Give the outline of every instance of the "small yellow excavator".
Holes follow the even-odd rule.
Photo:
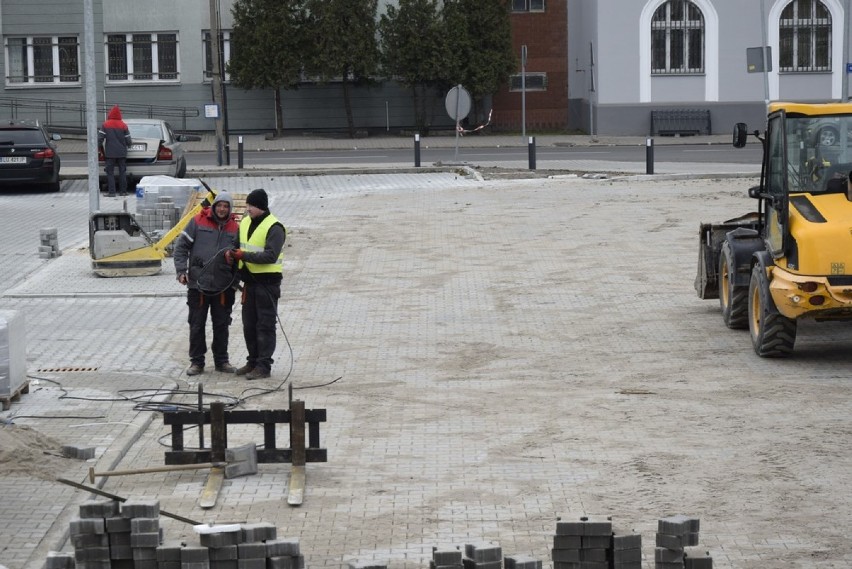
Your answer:
[[[167,255],[167,248],[180,234],[192,218],[203,208],[211,205],[217,193],[204,182],[200,181],[208,191],[207,196],[188,211],[183,216],[169,231],[156,241],[143,230],[132,213],[125,211],[109,212],[99,211],[91,214],[89,227],[90,249],[93,272],[98,276],[107,277],[151,276],[161,273],[163,260]]]

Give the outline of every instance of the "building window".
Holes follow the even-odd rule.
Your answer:
[[[512,12],[528,12],[545,11],[544,0],[512,0]]]
[[[653,75],[693,74],[704,72],[704,19],[700,10],[690,0],[668,0],[655,11],[651,21],[651,62]]]
[[[6,39],[6,83],[11,86],[38,85],[80,83],[79,62],[79,45],[77,36],[35,36],[33,37],[10,37]]]
[[[203,34],[204,74],[204,81],[212,81],[213,60],[211,54],[210,30],[205,30]],[[222,61],[226,69],[229,61],[231,48],[230,43],[230,31],[220,31],[220,49],[222,52]],[[230,75],[226,70],[224,77],[226,82],[230,80]]]
[[[107,64],[107,82],[152,82],[164,81],[173,82],[179,80],[178,59],[178,41],[176,33],[136,33],[132,34],[108,34],[106,40]]]
[[[547,73],[527,72],[524,77],[524,84],[523,86],[526,91],[547,91]],[[510,76],[510,80],[509,91],[522,91],[522,78],[521,74],[515,74]]]
[[[791,72],[831,71],[831,35],[832,21],[829,11],[820,0],[794,0],[783,9],[779,24],[779,71]]]

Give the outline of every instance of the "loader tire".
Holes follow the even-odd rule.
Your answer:
[[[750,283],[748,310],[750,335],[755,353],[762,357],[780,358],[791,355],[795,343],[797,328],[797,322],[782,315],[778,311],[769,291],[769,281],[763,268],[758,264],[753,267]]]
[[[748,302],[749,286],[734,286],[734,277],[735,263],[727,241],[722,247],[719,259],[718,277],[719,289],[719,299],[723,320],[727,327],[733,329],[747,329],[749,325]]]

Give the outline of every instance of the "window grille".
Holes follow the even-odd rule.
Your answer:
[[[178,35],[174,33],[136,33],[132,34],[109,34],[106,39],[107,65],[107,82],[126,82],[179,81],[179,66]]]
[[[534,72],[533,73],[527,72],[524,78],[524,87],[526,91],[547,91],[547,74]],[[522,78],[520,74],[515,74],[510,77],[510,91],[522,91]]]
[[[212,81],[213,62],[211,55],[212,46],[210,40],[210,31],[208,30],[203,32],[204,72],[204,81]],[[227,70],[227,65],[230,60],[231,47],[230,42],[230,31],[220,31],[220,50],[222,53],[222,60]],[[224,69],[225,74],[224,77],[226,82],[230,80],[230,74]]]
[[[512,0],[512,12],[539,12],[545,10],[544,0]]]
[[[58,84],[79,83],[80,79],[79,64],[79,45],[77,36],[30,36],[26,37],[11,37],[6,39],[6,55],[7,59],[6,80],[8,85],[13,86]]]
[[[832,20],[829,11],[820,0],[793,0],[783,9],[779,22],[779,70],[783,72],[818,72],[831,70],[831,42]]]
[[[689,0],[668,0],[655,11],[651,21],[651,53],[652,74],[659,75],[694,74],[704,72],[704,41],[705,27],[703,15],[699,8]]]

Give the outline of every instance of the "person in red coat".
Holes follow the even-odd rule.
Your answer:
[[[98,132],[98,143],[103,152],[105,160],[105,170],[107,181],[109,197],[115,197],[116,193],[114,170],[117,164],[119,172],[119,189],[122,196],[127,195],[126,162],[128,150],[131,143],[131,138],[128,127],[123,121],[119,106],[115,104],[109,112],[106,120]]]

